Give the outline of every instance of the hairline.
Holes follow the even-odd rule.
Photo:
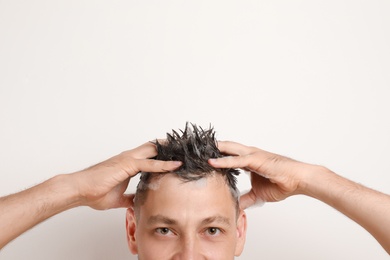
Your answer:
[[[136,219],[140,219],[139,218],[140,207],[144,205],[147,199],[147,195],[150,188],[149,186],[152,181],[157,178],[159,179],[164,177],[169,174],[179,179],[183,183],[191,182],[195,182],[199,180],[206,179],[210,177],[220,175],[224,179],[224,183],[228,188],[230,192],[231,198],[236,210],[236,216],[238,217],[240,209],[239,206],[239,201],[240,193],[237,187],[233,187],[229,184],[228,179],[223,172],[216,170],[208,173],[207,175],[192,179],[190,178],[183,178],[183,175],[178,175],[173,172],[159,173],[151,173],[147,172],[146,174],[150,174],[150,178],[147,183],[142,183],[143,187],[137,189],[134,199],[134,205],[133,207],[136,214]],[[141,195],[141,198],[138,197]]]

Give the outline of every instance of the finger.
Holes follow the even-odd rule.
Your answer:
[[[222,153],[230,155],[244,155],[250,153],[250,151],[251,151],[249,147],[235,142],[227,141],[218,141],[218,148]]]
[[[182,165],[182,162],[176,161],[164,161],[149,159],[144,159],[142,160],[138,160],[135,162],[136,172],[170,172],[176,169]]]
[[[131,153],[131,156],[138,159],[143,159],[155,157],[157,155],[157,151],[156,146],[155,144],[151,142],[148,142],[132,150],[128,151],[128,153]]]
[[[246,168],[248,165],[248,156],[226,156],[228,157],[216,158],[210,159],[208,160],[209,164],[216,168]]]
[[[257,201],[256,196],[253,192],[252,190],[247,193],[241,196],[239,204],[241,209],[246,209],[251,206],[253,206],[256,202]]]

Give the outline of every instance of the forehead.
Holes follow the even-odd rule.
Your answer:
[[[161,214],[167,216],[171,216],[177,219],[188,220],[197,218],[207,217],[211,215],[224,215],[228,217],[235,216],[236,210],[234,201],[229,188],[224,178],[221,174],[214,174],[196,181],[192,181],[186,182],[180,179],[175,175],[171,174],[167,174],[160,178],[152,178],[145,201],[140,208],[141,218],[144,217]]]

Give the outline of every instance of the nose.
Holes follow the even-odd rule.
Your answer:
[[[179,246],[177,253],[173,259],[171,260],[201,260],[206,258],[202,258],[199,246],[199,242],[196,238],[196,236],[184,236],[186,237],[182,237],[180,242],[178,246]]]

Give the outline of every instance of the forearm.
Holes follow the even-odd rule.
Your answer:
[[[68,209],[79,205],[76,191],[73,187],[73,185],[69,180],[69,175],[59,175],[38,185],[24,191],[6,197],[0,198],[0,250],[9,242],[21,234],[39,223],[56,214]]]
[[[372,234],[390,255],[390,196],[370,189],[346,179],[338,175],[323,167],[314,166],[312,173],[307,175],[304,179],[301,190],[303,194],[307,195],[320,200],[333,207],[356,222]]]

